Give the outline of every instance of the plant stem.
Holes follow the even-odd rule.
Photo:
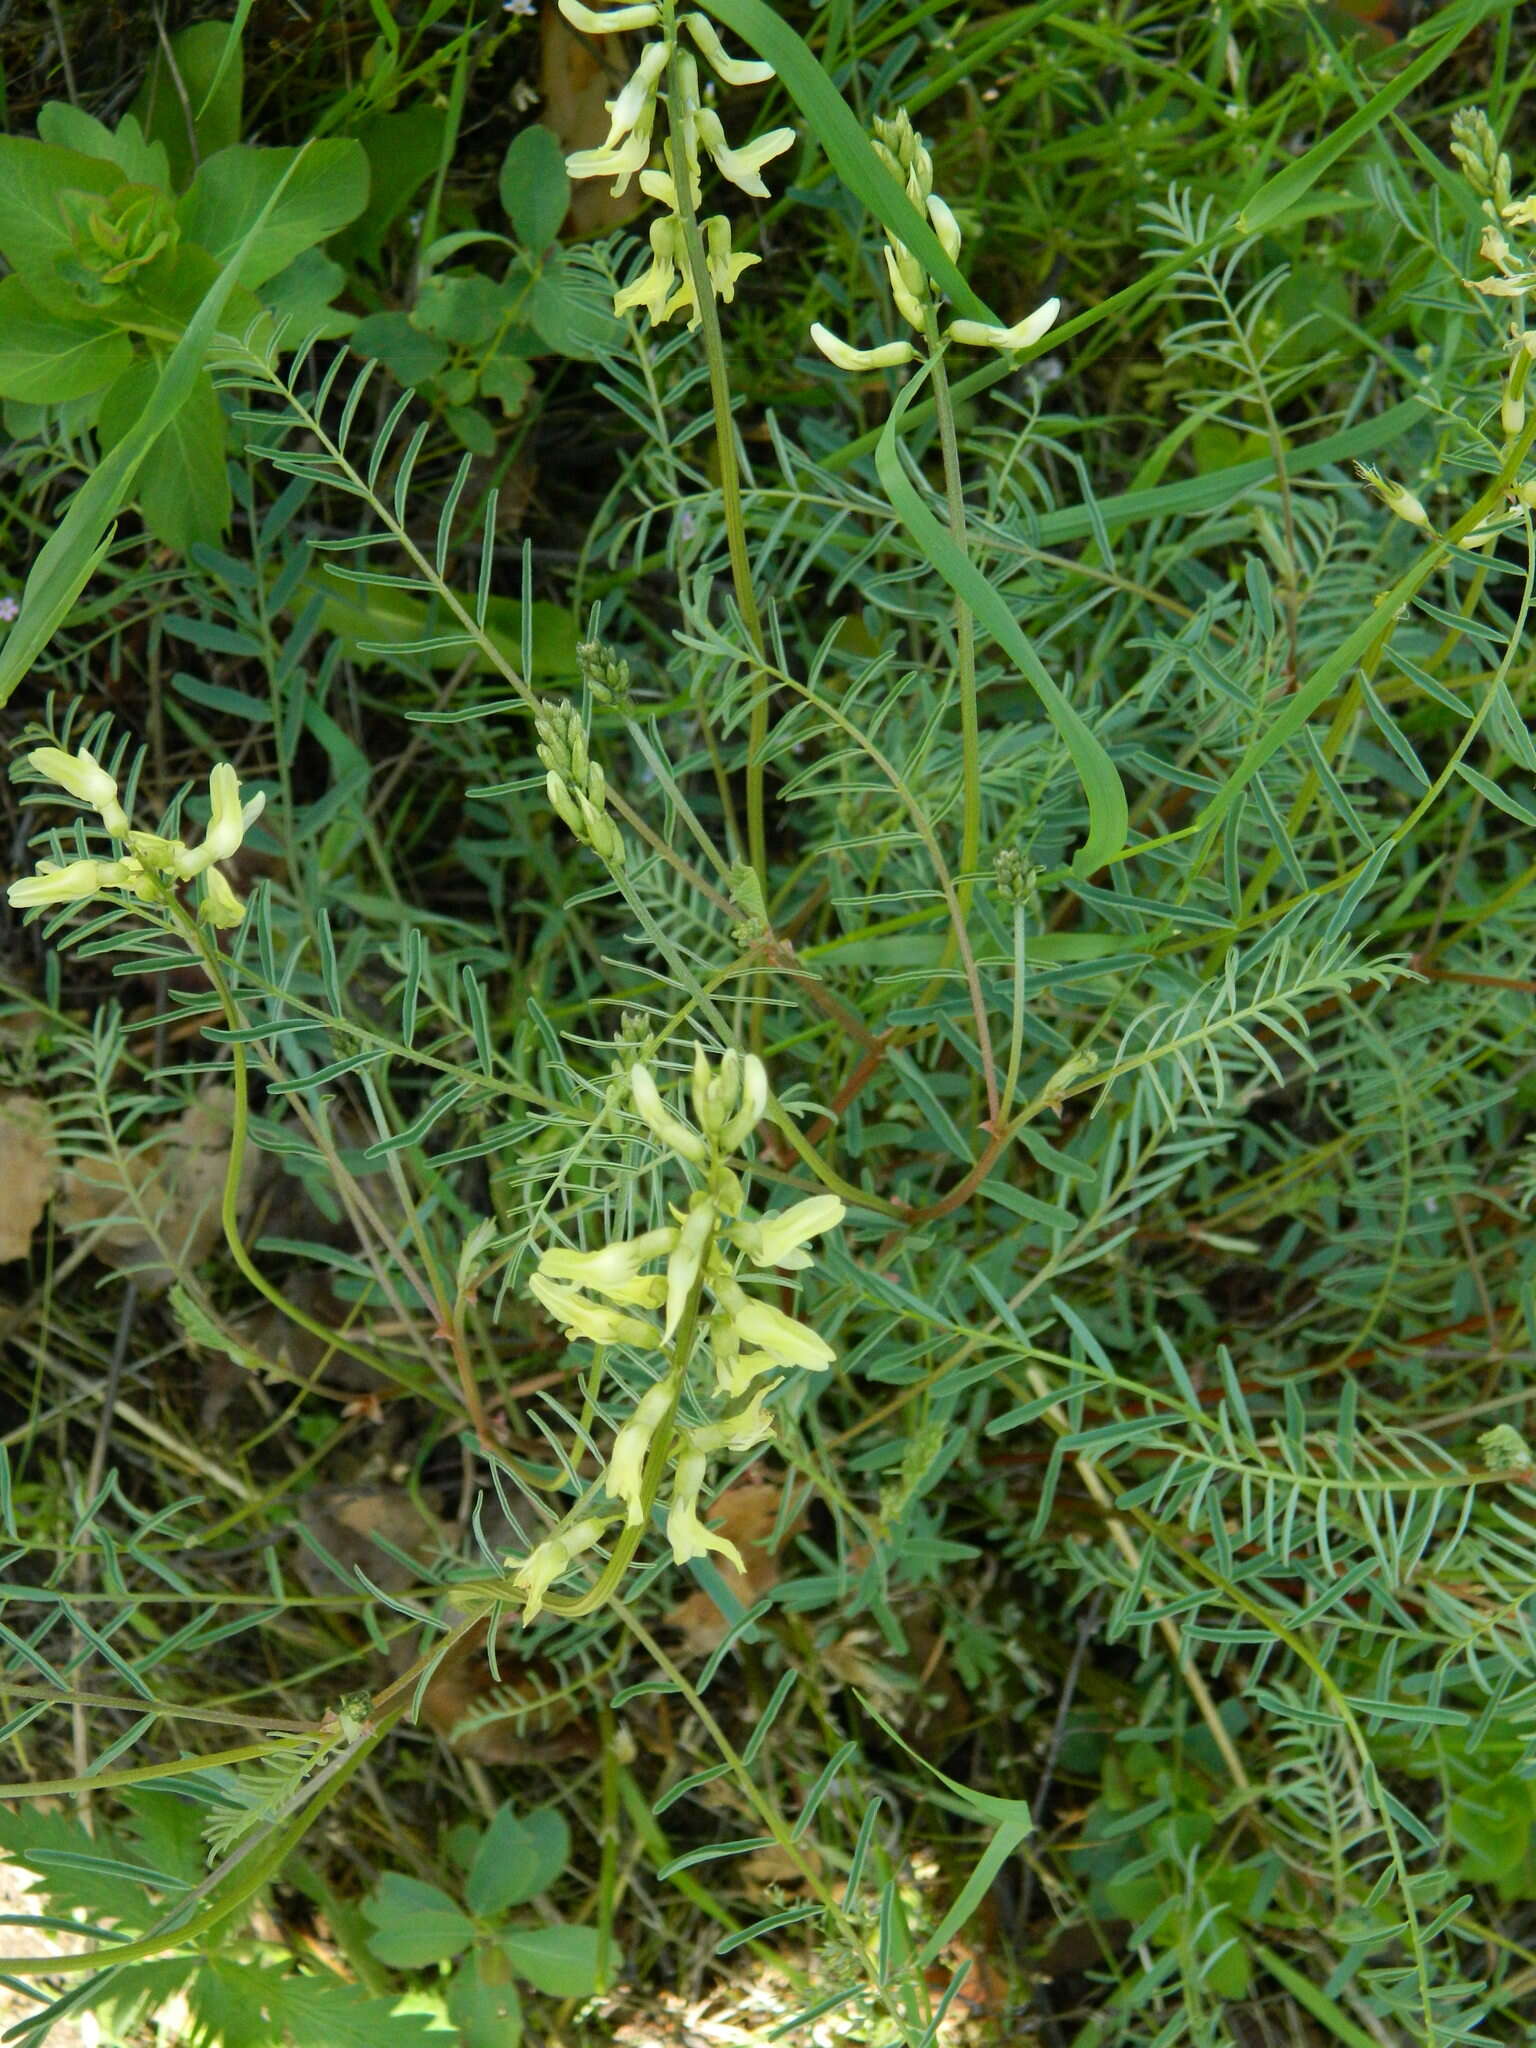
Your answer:
[[[666,96],[677,211],[707,365],[715,430],[720,492],[735,597],[758,667],[750,706],[746,771],[748,858],[766,892],[768,884],[763,776],[768,727],[768,678],[766,672],[766,642],[754,592],[743,511],[741,476],[737,456],[728,367],[721,327],[688,169],[687,124],[673,6],[667,5],[663,22],[671,43]]]
[[[977,695],[974,618],[963,597],[955,596],[956,669],[961,709],[962,763],[962,839],[959,863],[958,893],[962,916],[968,913],[979,859],[982,818],[981,752]],[[935,416],[939,434],[950,533],[959,548],[968,554],[966,518],[953,403],[938,329],[937,308],[928,304],[926,334]]]

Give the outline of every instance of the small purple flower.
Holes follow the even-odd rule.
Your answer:
[[[503,0],[503,11],[516,17],[525,18],[532,18],[537,13],[537,0]]]
[[[11,623],[18,617],[20,608],[18,600],[14,595],[0,596],[0,623]]]

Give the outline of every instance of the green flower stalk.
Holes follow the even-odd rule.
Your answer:
[[[737,147],[729,144],[719,114],[704,101],[699,60],[728,88],[766,84],[775,74],[766,62],[729,56],[709,19],[698,12],[677,16],[674,0],[597,9],[575,0],[559,0],[567,21],[593,35],[657,27],[661,37],[643,50],[628,84],[607,105],[611,127],[600,147],[567,158],[567,173],[577,178],[613,175],[616,194],[637,177],[643,193],[663,209],[649,229],[650,263],[614,300],[618,314],[644,309],[653,325],[683,316],[700,332],[709,373],[721,502],[730,559],[733,590],[758,667],[748,722],[746,769],[747,850],[760,884],[768,880],[764,787],[769,691],[767,645],[752,579],[728,371],[718,305],[732,300],[741,275],[760,259],[733,249],[729,217],[720,213],[701,218],[703,159],[748,196],[767,197],[762,169],[793,145],[795,131],[785,126]],[[657,114],[665,108],[667,131],[657,156]]]
[[[203,881],[198,920],[218,928],[236,928],[244,918],[244,905],[216,864],[231,859],[264,808],[264,794],[241,802],[239,780],[229,763],[217,764],[210,778],[210,823],[200,845],[191,849],[182,841],[134,829],[121,803],[115,778],[83,746],[73,754],[47,745],[31,750],[26,759],[36,774],[96,812],[104,832],[127,849],[121,857],[109,860],[80,859],[64,864],[44,859],[33,874],[9,883],[7,901],[16,909],[49,907],[118,892],[148,904],[170,904],[180,886],[201,876]]]
[[[701,1181],[672,1212],[676,1223],[589,1251],[554,1246],[543,1253],[528,1287],[570,1338],[658,1353],[663,1367],[614,1437],[600,1489],[623,1513],[604,1522],[585,1500],[518,1568],[513,1582],[524,1597],[526,1621],[548,1606],[567,1615],[578,1608],[547,1598],[554,1582],[597,1535],[572,1548],[571,1531],[623,1527],[597,1590],[577,1603],[583,1613],[616,1586],[671,1475],[667,1536],[679,1563],[717,1551],[740,1565],[734,1549],[703,1526],[698,1507],[711,1456],[753,1448],[774,1435],[768,1400],[792,1369],[825,1371],[836,1352],[815,1330],[741,1284],[746,1272],[804,1271],[814,1263],[805,1246],[839,1226],[846,1211],[837,1196],[816,1195],[768,1216],[751,1213],[734,1161],[769,1105],[767,1070],[756,1056],[728,1051],[716,1065],[697,1048],[688,1087],[693,1123],[671,1106],[645,1062],[634,1062],[628,1076],[631,1111],[663,1149]],[[693,1406],[713,1411],[703,1423],[681,1424],[676,1420],[686,1392]]]

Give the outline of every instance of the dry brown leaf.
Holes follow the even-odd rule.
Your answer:
[[[129,1269],[142,1290],[161,1291],[176,1277],[176,1270],[201,1262],[221,1235],[221,1207],[228,1162],[233,1106],[232,1090],[209,1083],[173,1124],[121,1162],[110,1159],[81,1159],[65,1175],[58,1204],[59,1223],[68,1230],[92,1232],[91,1249],[107,1263]],[[257,1154],[248,1148],[242,1171],[241,1209],[258,1170]]]
[[[436,1667],[422,1697],[420,1718],[460,1755],[488,1765],[527,1765],[569,1756],[595,1756],[599,1744],[585,1695],[561,1694],[553,1667],[547,1667],[548,1681],[541,1683],[539,1668],[500,1650],[493,1678],[486,1646],[486,1626],[483,1622],[451,1649]],[[505,1707],[504,1715],[485,1719],[498,1707]],[[473,1715],[476,1721],[467,1728],[462,1725]]]
[[[408,1557],[422,1562],[441,1544],[436,1522],[405,1491],[393,1487],[362,1484],[321,1489],[305,1494],[299,1509],[300,1518],[327,1552],[347,1573],[359,1566],[373,1583],[388,1592],[401,1592],[416,1582],[417,1574],[379,1545],[378,1537]],[[296,1551],[295,1570],[313,1594],[335,1593],[336,1577],[305,1544]]]
[[[0,1263],[27,1257],[32,1236],[55,1189],[58,1170],[48,1109],[40,1098],[23,1092],[0,1096]]]
[[[583,37],[567,23],[555,5],[546,5],[541,19],[539,84],[543,102],[542,121],[568,153],[602,145],[610,125],[605,102],[618,94],[633,67],[627,38],[610,36],[599,40]],[[575,182],[566,226],[577,239],[605,234],[634,216],[642,199],[633,183],[624,196],[615,198],[607,181],[590,179]]]
[[[739,1575],[729,1565],[719,1561],[719,1567],[733,1594],[748,1607],[774,1586],[779,1574],[776,1554],[767,1549],[780,1508],[782,1489],[770,1481],[742,1481],[722,1492],[703,1516],[708,1526],[737,1545],[747,1568]],[[708,1593],[700,1588],[675,1606],[667,1615],[668,1624],[683,1635],[683,1654],[703,1658],[712,1652],[724,1638],[731,1624]]]

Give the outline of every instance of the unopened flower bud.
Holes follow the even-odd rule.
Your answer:
[[[686,1160],[702,1166],[708,1159],[708,1147],[705,1140],[668,1110],[647,1067],[637,1062],[630,1070],[631,1098],[636,1111],[660,1142]]]
[[[903,341],[884,344],[870,349],[859,349],[842,340],[818,322],[811,325],[810,334],[817,347],[835,366],[848,371],[861,372],[900,366],[913,360],[916,352],[910,343]]]
[[[1412,525],[1424,529],[1429,529],[1431,523],[1427,511],[1417,496],[1400,484],[1384,476],[1372,466],[1356,462],[1355,467],[1357,476],[1374,490],[1395,516]]]

